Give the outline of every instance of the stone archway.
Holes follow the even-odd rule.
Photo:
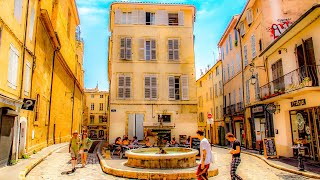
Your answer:
[[[21,158],[24,153],[25,155],[26,149],[26,144],[27,128],[27,119],[25,117],[21,117],[19,121],[19,150],[18,148],[19,154],[19,158]]]

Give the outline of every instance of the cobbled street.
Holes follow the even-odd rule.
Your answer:
[[[75,173],[69,174],[64,174],[71,169],[70,159],[70,155],[68,152],[68,148],[63,148],[45,159],[45,160],[33,169],[27,176],[27,180],[39,180],[46,179],[44,180],[65,179],[77,179],[81,180],[85,179],[92,180],[103,179],[114,180],[123,178],[114,177],[106,174],[101,170],[100,166],[99,161],[95,153],[89,153],[88,158],[88,165],[84,168],[80,168],[81,164],[80,161],[77,169]],[[255,157],[245,154],[241,154],[242,161],[238,169],[238,174],[246,180],[300,180],[311,179],[304,177],[300,176],[290,173],[273,168],[268,165],[263,161]],[[216,157],[216,163],[219,169],[219,175],[209,179],[212,180],[226,180],[230,179],[229,175],[229,171],[231,156],[226,149],[219,148],[213,147],[213,151]]]

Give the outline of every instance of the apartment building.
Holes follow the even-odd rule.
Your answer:
[[[216,144],[223,145],[225,144],[225,127],[223,111],[223,93],[222,70],[222,62],[220,59],[216,64],[206,70],[196,82],[197,87],[198,107],[198,128],[204,130],[205,136],[212,144]],[[213,121],[208,120],[208,113],[212,114]]]
[[[224,107],[223,111],[225,118],[225,131],[234,133],[237,139],[239,139],[242,145],[244,145],[245,129],[244,119],[243,96],[243,83],[242,70],[241,53],[239,41],[239,35],[237,30],[235,27],[237,22],[239,18],[239,15],[234,15],[230,21],[218,44],[223,65],[223,90],[224,94],[223,97]]]
[[[56,1],[50,2],[46,1],[24,0],[15,0],[8,2],[0,1],[0,53],[1,63],[0,91],[1,97],[0,101],[1,115],[0,119],[1,135],[0,142],[3,152],[0,156],[0,166],[10,164],[10,160],[16,160],[24,154],[31,154],[51,144],[69,141],[71,131],[75,130],[79,130],[82,117],[83,70],[82,65],[83,43],[80,38],[76,38],[76,28],[80,23],[76,8],[75,1]]]
[[[274,126],[275,122],[282,119],[275,119],[274,115],[265,110],[269,103],[261,102],[261,87],[269,83],[269,74],[272,74],[267,69],[265,60],[258,55],[261,53],[296,21],[300,17],[315,4],[319,2],[318,0],[298,1],[300,0],[278,0],[274,1],[254,0],[248,0],[240,16],[236,26],[240,34],[239,39],[242,54],[244,91],[245,125],[245,146],[249,148],[260,149],[261,147],[262,139],[266,137],[274,137],[276,133]],[[273,66],[275,72],[273,79],[276,79],[282,76],[281,71],[275,70],[281,67],[281,62]]]
[[[110,22],[109,27],[111,34],[109,41],[109,58],[108,63],[110,90],[110,126],[109,130],[110,142],[114,142],[115,138],[127,135],[131,138],[136,135],[140,141],[149,133],[170,138],[174,137],[179,141],[180,135],[196,135],[197,125],[197,105],[195,71],[194,52],[194,37],[193,30],[195,18],[195,7],[191,5],[158,3],[136,3],[116,2],[111,4],[110,11]]]
[[[86,105],[88,109],[88,111],[85,115],[85,119],[87,119],[86,123],[84,123],[84,127],[87,131],[89,138],[94,139],[102,139],[106,140],[108,136],[108,122],[109,110],[108,106],[109,94],[107,91],[100,91],[98,87],[98,86],[95,88],[89,89],[85,89],[85,93]]]

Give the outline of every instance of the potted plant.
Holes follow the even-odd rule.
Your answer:
[[[305,77],[303,80],[304,87],[305,86],[312,86],[312,82],[310,78],[309,77]]]
[[[235,40],[234,43],[235,46],[239,45],[238,44],[238,40]]]

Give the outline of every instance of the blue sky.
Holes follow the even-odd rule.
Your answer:
[[[85,79],[85,88],[94,88],[98,81],[100,90],[108,90],[107,64],[108,48],[108,37],[110,34],[108,30],[109,12],[109,7],[113,0],[76,0],[80,17],[81,25],[81,34],[85,43],[84,59]],[[247,0],[147,0],[147,2],[182,3],[192,4],[196,6],[197,11],[194,31],[195,37],[195,51],[196,73],[198,79],[200,75],[200,69],[205,69],[208,65],[212,66],[217,58],[218,54],[217,44],[221,36],[233,15],[241,13],[242,10]],[[130,2],[133,0],[125,0]],[[144,2],[145,0],[139,1]]]

